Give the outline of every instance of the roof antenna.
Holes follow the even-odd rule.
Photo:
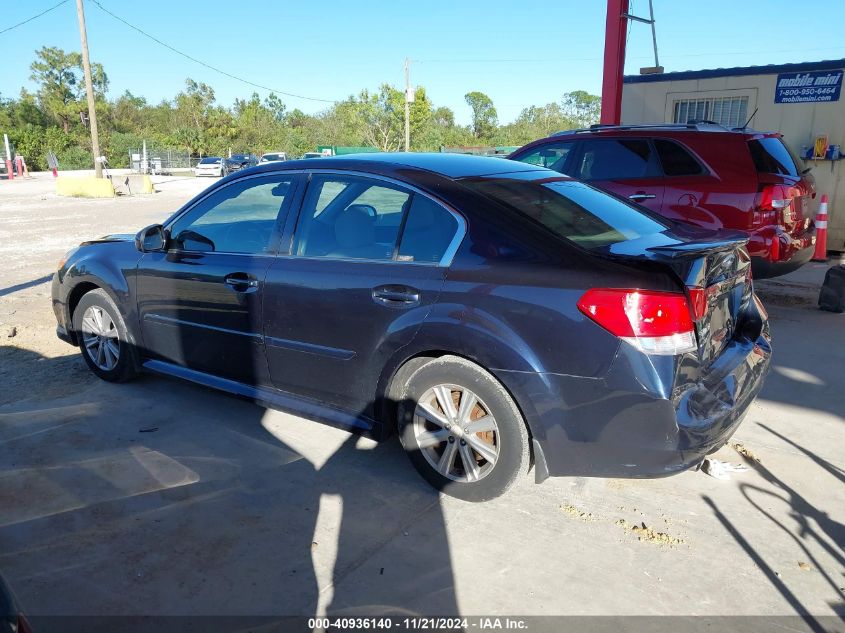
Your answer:
[[[755,108],[755,109],[752,114],[746,122],[741,128],[737,128],[735,129],[745,130],[749,125],[752,120],[756,114],[759,108]]]

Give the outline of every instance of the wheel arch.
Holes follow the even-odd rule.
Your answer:
[[[381,424],[382,438],[388,437],[396,432],[396,408],[401,394],[398,391],[403,379],[424,363],[445,356],[455,356],[471,362],[492,376],[503,387],[515,404],[521,416],[532,445],[534,437],[531,420],[537,414],[526,394],[520,393],[519,387],[506,380],[493,369],[472,354],[454,350],[444,346],[433,346],[422,348],[403,348],[396,353],[385,366],[379,378],[375,400],[374,413]],[[532,462],[534,452],[532,449]]]
[[[113,269],[92,258],[87,258],[76,263],[67,271],[62,281],[67,287],[65,298],[67,322],[69,326],[68,331],[74,343],[78,344],[78,338],[73,328],[73,316],[82,298],[91,291],[99,289],[105,292],[120,312],[133,346],[137,346],[140,341],[134,307],[130,299],[131,294],[125,276],[119,271]],[[84,262],[84,266],[78,265]]]
[[[73,317],[79,303],[84,295],[93,290],[102,288],[103,287],[89,280],[74,284],[68,292],[66,302],[66,322],[68,326],[67,332],[74,344],[78,346],[79,342],[77,334],[73,326]]]

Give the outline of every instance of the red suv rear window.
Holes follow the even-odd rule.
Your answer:
[[[763,173],[793,176],[798,177],[799,171],[796,161],[784,143],[778,137],[767,137],[748,141],[749,148],[757,171]]]

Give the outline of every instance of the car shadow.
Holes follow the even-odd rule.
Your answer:
[[[131,616],[120,628],[129,631],[144,616],[237,616],[241,627],[254,617],[265,622],[286,616],[337,614],[458,614],[451,560],[440,497],[414,472],[396,439],[378,443],[283,412],[267,410],[245,400],[181,381],[146,375],[124,385],[80,380],[64,396],[46,401],[32,398],[0,406],[0,512],[0,568],[18,596],[36,631],[69,630],[69,622],[89,622],[84,630],[114,630],[114,621],[100,620],[102,627],[90,626],[90,616]],[[75,380],[65,372],[67,359],[52,359],[13,347],[5,353],[17,368],[39,363],[38,380],[27,386],[31,394],[52,380]]]
[[[759,461],[742,453],[742,461],[770,485],[766,487],[742,482],[738,488],[750,507],[773,524],[794,542],[796,552],[800,552],[808,569],[815,569],[836,595],[842,596],[841,579],[827,571],[826,561],[820,560],[815,552],[825,552],[841,569],[845,567],[845,525],[832,519],[829,514],[810,502],[794,488]],[[703,499],[726,530],[745,551],[774,587],[811,630],[820,632],[829,630],[830,621],[842,622],[834,616],[817,617],[810,613],[790,586],[741,532],[738,526],[731,521],[710,496],[703,495]],[[808,457],[818,466],[840,481],[845,481],[845,472],[794,441],[773,430],[763,423],[757,423],[761,428],[784,441]],[[830,604],[831,609],[840,617],[845,616],[845,600]],[[792,518],[791,525],[777,516]],[[785,512],[777,507],[786,505]]]

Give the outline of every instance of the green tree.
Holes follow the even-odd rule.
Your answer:
[[[569,117],[574,122],[577,127],[586,127],[599,122],[601,110],[601,98],[582,90],[578,90],[564,94],[561,102],[563,113]]]
[[[36,52],[36,59],[30,66],[32,73],[30,78],[39,85],[38,94],[39,106],[44,114],[60,125],[67,134],[70,130],[71,123],[79,119],[79,114],[87,111],[86,93],[81,55],[75,52],[67,53],[58,47],[43,47]],[[108,79],[101,64],[92,63],[91,68],[95,99],[104,99],[108,84]]]
[[[363,139],[365,144],[376,147],[382,151],[397,151],[402,147],[404,140],[404,96],[398,90],[387,84],[382,84],[378,93],[372,94],[365,90],[360,93],[358,100],[360,115],[364,124],[363,131]]]
[[[472,110],[472,131],[476,138],[481,139],[490,139],[498,124],[498,117],[497,112],[490,97],[481,92],[473,91],[465,95],[465,100]]]

